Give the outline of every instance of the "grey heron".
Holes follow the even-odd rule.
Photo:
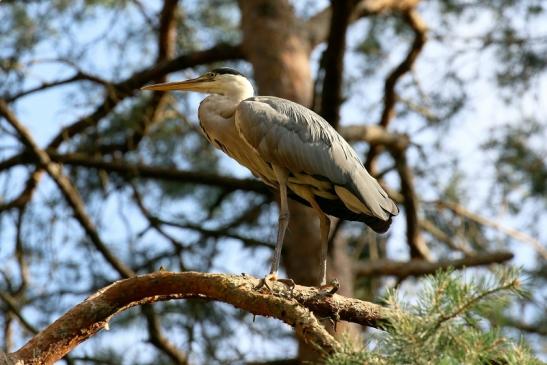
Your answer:
[[[363,222],[379,234],[388,230],[392,217],[398,214],[398,208],[379,184],[367,171],[355,152],[327,121],[314,112],[299,104],[274,96],[254,96],[254,89],[249,80],[237,71],[229,68],[217,68],[194,79],[144,86],[143,90],[184,90],[210,94],[200,104],[198,113],[201,129],[209,142],[247,168],[266,184],[278,190],[280,198],[277,239],[270,271],[264,280],[276,280],[283,242],[289,219],[288,196],[311,206],[319,214],[320,228],[321,285],[326,285],[326,265],[330,223],[329,214],[343,219]]]

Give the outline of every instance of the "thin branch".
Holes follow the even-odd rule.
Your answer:
[[[376,145],[381,145],[393,152],[404,151],[410,144],[410,139],[408,135],[400,133],[389,132],[384,128],[374,124],[370,125],[351,125],[340,128],[340,133],[348,142],[356,142],[360,141]]]
[[[62,154],[50,153],[52,160],[63,164],[93,168],[120,174],[124,176],[159,179],[174,181],[182,183],[192,183],[220,187],[229,190],[244,190],[258,193],[269,196],[271,192],[266,185],[255,179],[242,179],[205,172],[180,170],[173,167],[167,167],[153,166],[141,164],[133,164],[122,160],[106,161],[87,157],[83,155],[75,154],[62,155]]]
[[[474,221],[482,225],[489,226],[496,229],[513,238],[529,244],[541,255],[543,259],[547,259],[547,250],[539,240],[525,233],[503,225],[498,222],[472,212],[460,205],[452,202],[439,200],[434,203],[438,206],[449,209],[456,214]]]
[[[107,81],[95,76],[85,73],[81,71],[77,71],[74,75],[68,78],[60,80],[49,82],[45,82],[39,85],[34,87],[6,97],[5,100],[8,102],[12,102],[22,97],[27,96],[40,91],[44,91],[51,88],[59,86],[68,84],[79,81],[90,81],[104,86],[109,85]]]
[[[128,135],[124,142],[110,145],[101,145],[100,150],[102,154],[123,153],[136,149],[139,144],[146,135],[150,129],[157,121],[161,111],[167,100],[168,93],[164,92],[155,92],[151,96],[137,121],[138,127],[134,128]],[[160,64],[172,59],[175,51],[176,37],[176,20],[178,0],[164,0],[162,8],[160,12],[160,17],[157,44],[158,42],[158,52],[156,60],[156,64]],[[157,83],[161,83],[167,81],[167,74],[162,74],[150,81]]]
[[[316,288],[295,286],[292,299],[286,297],[288,289],[282,283],[272,282],[273,292],[279,294],[264,294],[255,289],[260,280],[247,276],[212,274],[192,272],[178,273],[159,272],[118,281],[101,290],[72,309],[33,338],[19,350],[9,355],[11,361],[16,362],[50,364],[64,356],[77,345],[107,327],[113,316],[131,307],[164,300],[197,298],[225,302],[256,315],[274,317],[294,327],[297,336],[307,343],[327,354],[332,353],[339,348],[339,344],[320,324],[311,310],[316,311],[318,316],[325,316],[345,320],[354,320],[369,324],[378,323],[386,318],[386,310],[377,305],[337,295],[330,297],[319,294]]]
[[[439,228],[432,222],[429,220],[422,218],[419,223],[421,229],[429,233],[433,237],[439,241],[447,245],[450,249],[464,253],[466,255],[473,255],[473,250],[462,242],[460,242],[453,237],[449,237],[446,233]]]
[[[391,12],[404,12],[416,7],[420,0],[363,0],[358,1],[351,14],[349,21],[352,23],[364,17],[376,15]],[[327,7],[308,19],[305,23],[304,27],[310,45],[310,49],[327,40],[330,33],[329,25],[332,15],[332,7]]]
[[[378,125],[386,129],[395,116],[395,107],[397,99],[396,86],[401,77],[411,70],[427,39],[427,28],[419,13],[414,9],[410,9],[404,13],[404,18],[414,32],[415,36],[414,40],[405,58],[391,73],[385,81],[384,88],[384,105],[381,117]],[[381,151],[380,146],[372,145],[367,158],[365,165],[373,174],[376,170],[375,165],[376,157]]]
[[[435,262],[422,260],[398,261],[385,259],[356,263],[354,269],[357,276],[365,277],[386,276],[394,276],[401,280],[411,276],[421,276],[435,273],[437,270],[451,268],[458,269],[468,267],[481,266],[504,262],[512,259],[514,255],[510,252],[502,251],[493,251],[495,252],[482,253],[464,257],[464,258],[452,260],[442,260]]]
[[[179,56],[171,60],[162,62],[150,67],[137,72],[122,82],[111,84],[107,89],[107,94],[104,100],[92,113],[85,116],[70,125],[63,128],[52,140],[47,148],[56,148],[64,141],[92,126],[96,124],[122,101],[126,98],[132,95],[144,85],[169,73],[198,65],[214,62],[245,58],[240,46],[233,46],[221,44],[206,50],[194,52]]]
[[[48,154],[37,145],[28,131],[19,121],[13,113],[9,109],[6,103],[0,99],[0,113],[13,127],[19,134],[22,142],[36,157],[41,165],[48,173],[61,191],[66,200],[73,211],[76,218],[97,249],[103,256],[122,277],[129,277],[134,275],[133,271],[122,262],[114,255],[110,251],[100,237],[95,227],[90,218],[86,213],[85,206],[78,192],[67,177],[62,172],[62,168],[57,164],[52,162]]]
[[[182,365],[188,364],[188,359],[185,353],[179,350],[162,332],[161,325],[158,317],[150,304],[146,304],[141,307],[141,309],[147,321],[147,328],[149,335],[149,341],[157,348],[169,357],[175,364]]]
[[[471,298],[457,308],[451,313],[446,314],[439,317],[435,326],[429,331],[433,333],[439,328],[441,324],[452,319],[456,317],[465,311],[474,304],[479,302],[486,297],[499,292],[512,288],[519,287],[519,279],[517,278],[501,286],[499,286],[483,292]]]
[[[407,243],[410,248],[410,253],[412,258],[430,259],[430,252],[421,233],[420,226],[420,220],[418,216],[419,203],[417,194],[415,190],[415,185],[413,180],[414,176],[408,164],[405,151],[400,152],[402,153],[394,154],[395,164],[401,180],[401,193],[404,199],[404,203],[406,224],[406,229]]]
[[[23,315],[18,305],[12,296],[8,293],[0,291],[0,299],[4,302],[11,313],[13,313],[18,320],[21,325],[29,332],[35,334],[39,332]]]
[[[121,160],[114,160],[108,161],[90,157],[86,155],[76,153],[68,154],[60,154],[52,151],[48,151],[50,159],[55,162],[67,165],[92,168],[118,174],[129,178],[133,177],[138,178],[157,179],[177,182],[181,183],[198,184],[223,188],[227,191],[241,190],[254,192],[260,194],[270,197],[272,193],[267,186],[255,179],[250,178],[242,179],[206,172],[181,170],[174,167],[153,166],[142,164],[137,164]],[[29,189],[25,188],[23,192],[18,197],[11,201],[6,203],[0,204],[0,212],[8,209],[20,207],[28,202],[32,196],[31,192],[38,180],[31,176],[33,178],[28,181],[36,181]],[[34,163],[36,158],[26,152],[8,159],[15,165]]]
[[[24,188],[20,194],[16,197],[10,201],[5,203],[0,203],[0,212],[16,208],[23,209],[28,203],[32,199],[33,193],[39,182],[43,173],[42,169],[35,169],[31,174],[27,180]]]

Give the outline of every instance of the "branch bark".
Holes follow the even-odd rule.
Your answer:
[[[370,125],[351,125],[343,127],[339,130],[340,134],[349,142],[365,142],[371,144],[376,144],[381,145],[393,152],[404,151],[410,144],[410,139],[408,135],[400,133],[389,132],[388,130],[377,125],[372,124]]]
[[[9,359],[13,364],[20,360],[25,364],[50,364],[60,359],[79,344],[103,329],[107,329],[110,321],[114,315],[134,306],[175,299],[197,299],[221,301],[254,314],[276,318],[294,327],[298,337],[319,350],[324,354],[329,354],[339,349],[339,343],[319,323],[315,316],[352,321],[366,325],[377,326],[385,321],[389,310],[374,304],[338,295],[328,296],[323,295],[315,288],[295,286],[291,297],[286,286],[278,282],[272,282],[273,293],[264,294],[255,289],[260,280],[246,275],[229,275],[192,272],[178,273],[158,272],[151,274],[135,277],[116,282],[102,289],[69,311],[34,337],[19,350],[9,355]]]

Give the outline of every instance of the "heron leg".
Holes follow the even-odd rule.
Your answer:
[[[322,210],[317,202],[313,193],[308,189],[305,191],[300,189],[300,194],[303,194],[305,199],[309,202],[312,207],[318,214],[320,222],[320,268],[321,286],[326,285],[327,258],[328,252],[328,244],[330,228],[330,219]]]
[[[321,243],[320,262],[321,267],[320,268],[321,286],[325,285],[326,283],[327,260],[328,250],[328,243],[330,228],[330,220],[327,215],[324,214],[321,209],[315,209],[318,210],[320,222],[320,239]]]
[[[288,172],[284,169],[274,165],[273,168],[275,174],[279,185],[280,203],[278,223],[278,230],[277,239],[271,266],[269,277],[274,280],[277,280],[277,273],[279,266],[284,238],[289,220],[289,212],[287,194],[287,188]]]

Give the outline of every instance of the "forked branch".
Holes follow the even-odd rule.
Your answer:
[[[376,325],[386,318],[387,310],[375,304],[337,295],[327,296],[323,295],[315,288],[297,286],[291,291],[283,284],[275,281],[271,284],[273,293],[266,293],[255,290],[260,280],[246,275],[229,275],[192,272],[172,273],[164,271],[121,280],[99,291],[72,309],[38,334],[19,350],[8,355],[9,363],[14,364],[21,361],[25,364],[50,364],[60,359],[80,343],[106,328],[114,315],[134,306],[168,300],[197,298],[225,302],[253,314],[277,318],[294,327],[297,336],[326,354],[332,353],[338,349],[339,343],[319,322],[316,317],[329,317],[335,320],[347,320],[372,326]]]

